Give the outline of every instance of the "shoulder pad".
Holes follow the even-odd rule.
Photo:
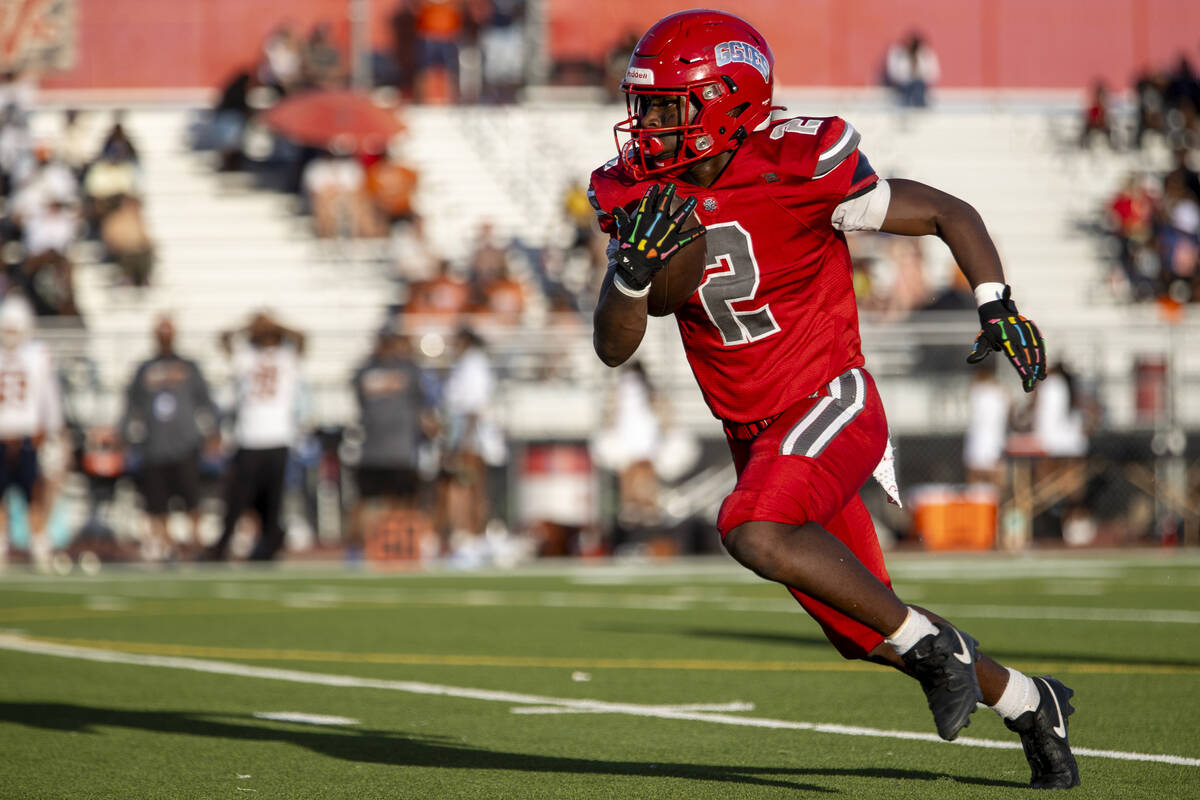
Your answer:
[[[800,116],[775,122],[764,132],[769,143],[765,143],[767,148],[774,151],[774,157],[781,167],[801,178],[819,178],[829,173],[846,159],[857,147],[860,137],[850,124],[839,117],[808,117]]]

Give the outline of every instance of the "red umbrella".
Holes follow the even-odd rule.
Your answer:
[[[279,134],[298,143],[323,148],[334,148],[352,152],[381,153],[385,151],[389,139],[405,129],[395,110],[378,106],[365,94],[348,90],[315,90],[287,97],[263,116],[264,123]]]

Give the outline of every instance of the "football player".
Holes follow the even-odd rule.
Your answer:
[[[52,554],[50,535],[45,527],[51,502],[52,481],[48,480],[39,463],[39,450],[57,450],[64,425],[57,373],[51,353],[43,342],[35,338],[36,324],[32,307],[22,296],[9,294],[0,304],[0,569],[4,567],[8,546],[9,518],[3,502],[10,488],[19,491],[27,505],[30,537],[29,552],[34,568],[43,572],[49,567]]]
[[[627,99],[628,118],[615,126],[619,156],[592,174],[590,197],[610,240],[610,262],[594,316],[594,349],[612,367],[631,357],[644,335],[650,282],[680,247],[698,235],[706,236],[707,272],[698,289],[675,313],[689,362],[712,413],[722,420],[739,479],[721,508],[717,526],[733,558],[766,579],[781,582],[819,623],[842,656],[876,661],[899,669],[920,681],[942,738],[955,739],[980,700],[993,708],[1020,737],[1036,788],[1070,788],[1080,781],[1066,733],[1072,691],[1052,677],[1031,678],[982,654],[973,638],[929,611],[906,604],[893,593],[872,522],[857,493],[872,473],[894,494],[886,418],[874,381],[864,367],[845,231],[866,230],[941,237],[975,290],[982,327],[968,361],[975,363],[998,349],[1012,362],[1027,393],[1045,376],[1045,347],[1037,327],[1014,306],[996,249],[976,211],[964,201],[912,180],[880,180],[859,148],[860,135],[844,119],[800,116],[772,121],[773,54],[760,33],[736,15],[696,9],[671,15],[652,26],[636,45],[621,87]],[[693,211],[703,227],[687,229]]]

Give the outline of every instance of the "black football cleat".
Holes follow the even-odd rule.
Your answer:
[[[972,637],[959,631],[948,623],[936,621],[937,634],[924,637],[901,657],[909,673],[919,681],[926,695],[940,737],[948,741],[955,739],[960,731],[969,724],[969,716],[983,699],[975,672],[977,642]]]
[[[1031,768],[1031,787],[1037,789],[1068,789],[1080,784],[1078,768],[1068,742],[1068,718],[1075,710],[1068,702],[1075,692],[1054,678],[1047,676],[1034,678],[1040,694],[1040,704],[1036,710],[1025,712],[1014,720],[1005,720],[1005,726],[1019,734],[1024,752]]]

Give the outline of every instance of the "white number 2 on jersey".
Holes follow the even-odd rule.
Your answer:
[[[742,311],[734,310],[733,304],[753,300],[758,290],[760,275],[750,236],[737,222],[733,221],[708,226],[705,238],[709,264],[705,280],[698,289],[701,301],[709,318],[721,334],[724,345],[729,346],[754,342],[776,333],[780,330],[767,303],[757,308]]]
[[[796,118],[789,121],[772,129],[769,135],[770,139],[774,140],[782,138],[787,133],[793,133],[811,135],[816,135],[821,127],[822,119],[804,119]]]

